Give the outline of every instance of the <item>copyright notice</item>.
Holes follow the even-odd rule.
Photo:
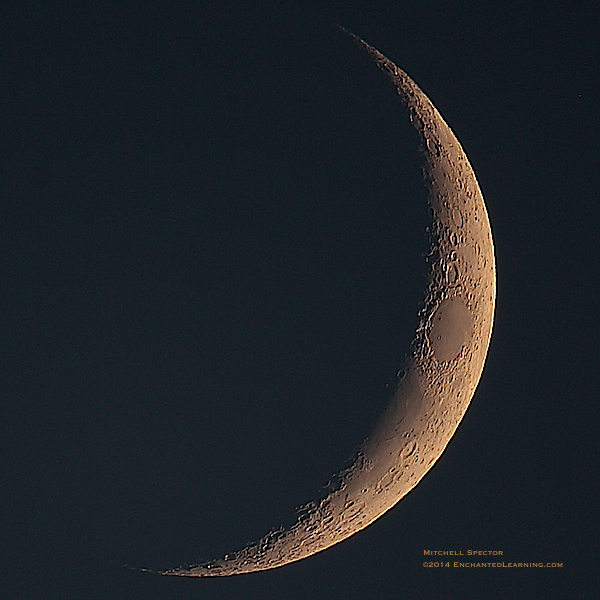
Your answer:
[[[514,562],[504,558],[504,550],[467,550],[424,550],[423,555],[435,557],[435,560],[427,560],[423,562],[423,567],[430,568],[563,568],[563,562]],[[478,558],[480,557],[494,557],[494,562],[488,562],[491,558]],[[461,557],[468,557],[466,560]],[[461,556],[460,560],[456,559]]]

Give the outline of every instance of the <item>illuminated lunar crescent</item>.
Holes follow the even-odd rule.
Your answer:
[[[473,170],[460,144],[433,104],[407,74],[365,41],[350,34],[373,57],[380,68],[388,73],[409,110],[411,120],[421,136],[430,190],[429,202],[433,216],[431,249],[432,259],[428,286],[408,361],[398,376],[397,386],[387,408],[364,443],[352,467],[340,473],[334,490],[317,502],[302,507],[297,522],[289,528],[272,531],[260,540],[222,559],[161,572],[165,575],[198,577],[235,575],[275,568],[310,556],[344,540],[375,521],[415,487],[440,457],[456,430],[468,407],[482,373],[492,331],[496,290],[493,240],[485,204]]]

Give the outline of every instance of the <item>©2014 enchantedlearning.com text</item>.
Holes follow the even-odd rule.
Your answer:
[[[438,568],[475,568],[479,567],[506,568],[563,568],[563,562],[510,562],[504,559],[504,551],[500,550],[466,550],[465,552],[452,550],[423,550],[425,556],[435,556],[437,560],[428,560],[423,563],[423,567]],[[495,562],[480,562],[480,559],[462,562],[464,559],[457,561],[455,557],[448,561],[448,556],[457,557],[469,556],[474,558],[481,556],[492,557],[502,557],[501,559],[495,558]],[[440,559],[436,557],[446,557]]]

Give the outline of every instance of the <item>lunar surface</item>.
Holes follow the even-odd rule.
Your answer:
[[[433,221],[431,228],[431,268],[423,305],[408,360],[399,373],[395,390],[387,408],[362,446],[353,465],[338,475],[334,489],[318,501],[302,506],[295,524],[289,528],[272,531],[256,542],[223,558],[199,565],[160,572],[165,575],[198,577],[234,575],[275,568],[310,556],[344,540],[371,524],[413,489],[438,460],[455,432],[468,407],[482,373],[492,331],[496,289],[495,262],[492,236],[485,204],[473,170],[459,142],[432,103],[409,76],[369,44],[347,32],[368,52],[382,70],[388,74],[408,109],[411,121],[420,134],[430,195],[429,200]]]

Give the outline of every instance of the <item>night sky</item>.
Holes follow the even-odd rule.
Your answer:
[[[600,284],[598,234],[599,202],[600,10],[584,2],[356,2],[20,2],[5,2],[0,13],[0,373],[2,386],[0,519],[1,597],[13,599],[216,599],[591,598],[597,588],[599,430],[598,299]],[[325,552],[276,570],[224,579],[165,578],[123,567],[171,568],[222,556],[294,519],[294,508],[316,497],[332,475],[347,465],[385,405],[412,337],[425,287],[428,213],[417,137],[391,83],[335,23],[360,35],[409,73],[439,109],[468,154],[485,196],[495,241],[498,277],[496,320],[485,370],[466,416],[441,459],[413,491],[369,528]],[[424,550],[502,550],[504,562],[563,563],[561,568],[424,568]]]

